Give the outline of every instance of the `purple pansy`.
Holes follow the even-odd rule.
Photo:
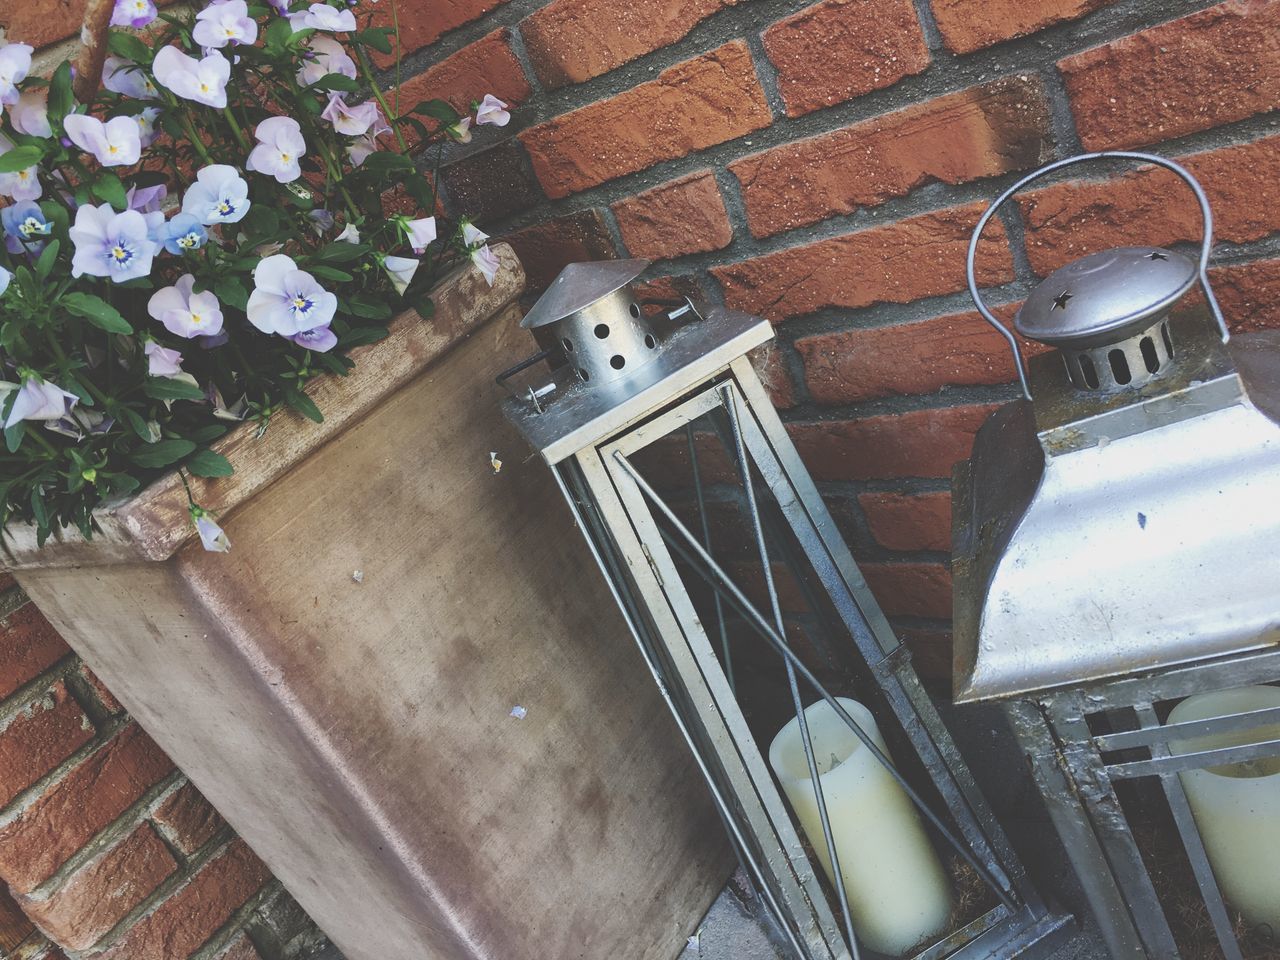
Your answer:
[[[188,339],[199,337],[215,337],[221,333],[224,321],[220,303],[211,291],[193,292],[195,280],[191,274],[185,274],[173,285],[157,291],[150,298],[147,308],[150,316],[162,323],[171,334]]]
[[[263,259],[254,270],[255,288],[249,298],[246,310],[249,321],[262,332],[281,335],[291,339],[302,333],[313,332],[331,323],[337,308],[337,297],[325,290],[311,274],[299,269],[293,259],[286,255],[278,254]],[[313,345],[309,349],[322,349]]]
[[[117,27],[129,27],[137,29],[147,26],[155,20],[158,14],[158,10],[152,0],[116,0],[110,25]]]
[[[35,202],[24,199],[0,210],[0,224],[5,235],[5,247],[10,253],[17,254],[28,252],[35,256],[42,251],[46,243],[45,239],[52,231],[52,225],[48,222],[41,209]]]
[[[95,206],[86,204],[78,208],[75,221],[69,231],[75,250],[72,262],[72,277],[87,275],[110,278],[117,283],[149,275],[157,245],[150,235],[146,217],[137,211],[129,210],[117,213],[109,203]]]
[[[255,137],[259,141],[250,154],[246,164],[248,170],[274,177],[279,183],[289,183],[301,177],[300,159],[306,152],[306,144],[297,120],[287,117],[270,117],[260,122],[255,130]]]
[[[191,37],[205,49],[219,48],[232,44],[253,44],[258,37],[258,25],[248,14],[246,0],[223,0],[209,5],[197,14]]]
[[[19,390],[4,424],[6,430],[22,420],[41,421],[58,420],[71,411],[79,400],[76,395],[63,390],[55,385],[34,375],[26,376]],[[11,384],[8,392],[12,391]]]
[[[179,97],[221,109],[226,107],[226,93],[225,88],[230,76],[231,63],[216,49],[198,61],[172,46],[166,46],[157,53],[153,65],[153,70],[158,83]]]
[[[17,85],[25,80],[30,70],[33,49],[30,45],[22,43],[7,43],[0,46],[0,104],[9,105],[17,103],[20,95]]]

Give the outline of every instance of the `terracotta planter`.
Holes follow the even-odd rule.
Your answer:
[[[474,270],[459,271],[440,284],[434,318],[399,317],[388,339],[357,351],[354,374],[312,383],[325,423],[281,415],[262,438],[242,428],[218,446],[237,467],[234,477],[195,484],[196,500],[218,513],[234,547],[228,556],[206,553],[194,537],[176,475],[99,516],[104,532],[89,542],[70,537],[39,550],[18,530],[11,569],[46,615],[352,960],[673,958],[728,874],[728,851],[705,793],[545,469],[531,458],[500,414],[493,374],[530,350],[527,334],[516,327],[523,272],[509,248],[499,247],[503,270],[491,289]]]

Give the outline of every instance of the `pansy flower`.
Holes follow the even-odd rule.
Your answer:
[[[149,275],[157,245],[149,234],[147,219],[142,213],[132,210],[117,213],[109,203],[96,206],[85,204],[77,209],[75,221],[68,232],[75,248],[72,264],[72,277],[86,274],[122,282]]]
[[[58,420],[71,411],[78,401],[78,397],[35,375],[28,375],[23,381],[4,424],[6,430],[22,420],[39,421]],[[10,389],[5,393],[12,392],[13,385],[8,385]]]
[[[510,121],[510,114],[507,109],[508,104],[490,94],[486,94],[484,99],[477,105],[475,121],[477,125],[487,125],[504,126]]]
[[[131,166],[137,163],[141,155],[141,144],[138,126],[131,117],[113,117],[105,123],[96,117],[83,114],[70,114],[64,118],[64,128],[68,137],[80,149],[92,154],[104,166]]]
[[[329,326],[336,312],[337,299],[334,294],[325,290],[311,274],[299,269],[293,259],[282,253],[263,258],[254,271],[255,288],[248,300],[246,311],[249,321],[262,332],[281,335],[289,338]],[[326,349],[330,347],[311,346],[310,349]]]
[[[306,152],[306,144],[297,120],[287,117],[270,117],[259,123],[254,131],[258,143],[250,154],[246,163],[248,170],[271,176],[281,183],[289,183],[301,177],[300,159]]]
[[[179,212],[155,231],[155,238],[170,254],[181,255],[200,248],[207,242],[208,235],[206,229],[199,219],[190,213]]]
[[[307,43],[307,49],[303,52],[304,64],[295,76],[301,86],[310,86],[329,74],[340,74],[351,79],[357,78],[357,66],[340,43],[330,37],[322,35],[314,35]]]
[[[173,285],[157,291],[150,298],[147,309],[150,316],[164,325],[165,329],[175,335],[186,339],[217,336],[222,330],[224,320],[219,301],[211,291],[193,292],[195,280],[191,274],[185,274]]]
[[[342,93],[336,92],[330,95],[328,104],[321,114],[322,118],[332,123],[336,132],[350,136],[363,136],[379,122],[379,109],[377,103],[371,100],[356,106],[347,105]]]
[[[45,239],[53,230],[37,203],[24,199],[0,210],[0,224],[5,235],[5,247],[10,253],[17,254],[25,252],[38,255],[45,246]]]
[[[18,133],[41,138],[52,137],[52,130],[48,117],[48,88],[23,91],[16,103],[9,108],[10,121]]]
[[[172,46],[166,46],[157,53],[153,65],[153,70],[158,83],[179,97],[221,109],[226,107],[226,85],[230,77],[231,63],[216,49],[198,61]]]
[[[157,342],[149,339],[144,346],[144,354],[148,361],[148,375],[154,377],[174,377],[182,374],[181,366],[182,356],[179,351],[163,347]]]
[[[312,3],[306,11],[290,14],[288,18],[293,27],[294,33],[307,28],[330,32],[350,32],[358,29],[354,14],[351,10],[340,10],[323,3]]]
[[[108,90],[138,100],[153,100],[159,98],[159,91],[148,75],[134,62],[111,54],[104,60],[102,86]]]
[[[213,164],[201,168],[197,173],[196,182],[189,187],[183,199],[182,211],[193,215],[205,226],[239,222],[246,214],[250,206],[248,198],[248,185],[235,168],[224,164]]]
[[[139,29],[153,22],[157,18],[158,12],[153,0],[116,0],[111,21],[111,26]]]
[[[230,44],[253,44],[258,37],[258,24],[248,14],[246,0],[223,0],[208,6],[196,15],[192,36],[196,43],[207,49],[220,48]]]
[[[25,79],[30,71],[33,48],[29,44],[19,43],[0,44],[0,104],[11,105],[18,102],[20,95],[17,85]]]

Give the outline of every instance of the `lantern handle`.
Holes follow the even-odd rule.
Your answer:
[[[1125,151],[1101,151],[1074,156],[1053,162],[1020,179],[996,199],[980,218],[970,239],[966,262],[966,273],[969,292],[982,316],[1008,343],[1012,352],[1023,394],[1028,400],[1032,399],[1023,356],[1016,337],[991,311],[982,300],[975,277],[975,258],[982,231],[998,209],[1016,193],[1029,184],[1061,168],[1099,159],[1122,159],[1154,164],[1169,170],[1179,176],[1193,192],[1200,207],[1203,229],[1198,268],[1199,282],[1224,343],[1228,342],[1230,336],[1224,317],[1209,282],[1208,265],[1212,242],[1213,219],[1208,200],[1201,185],[1191,173],[1176,162],[1153,154]]]

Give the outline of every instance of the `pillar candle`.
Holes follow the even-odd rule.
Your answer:
[[[1250,926],[1266,926],[1273,935],[1280,935],[1280,756],[1182,772],[1180,778],[1223,897],[1242,914]],[[1198,720],[1280,706],[1280,688],[1253,686],[1196,695],[1181,702],[1168,716],[1168,724]],[[1171,753],[1181,754],[1280,739],[1280,723],[1245,730],[1170,742]]]
[[[804,710],[856,935],[865,947],[895,957],[945,932],[951,911],[950,884],[909,797],[827,702],[821,700]],[[770,764],[830,880],[835,881],[797,718],[792,719],[774,738],[769,753]],[[847,698],[836,699],[885,756],[889,753],[872,716],[863,705]]]

